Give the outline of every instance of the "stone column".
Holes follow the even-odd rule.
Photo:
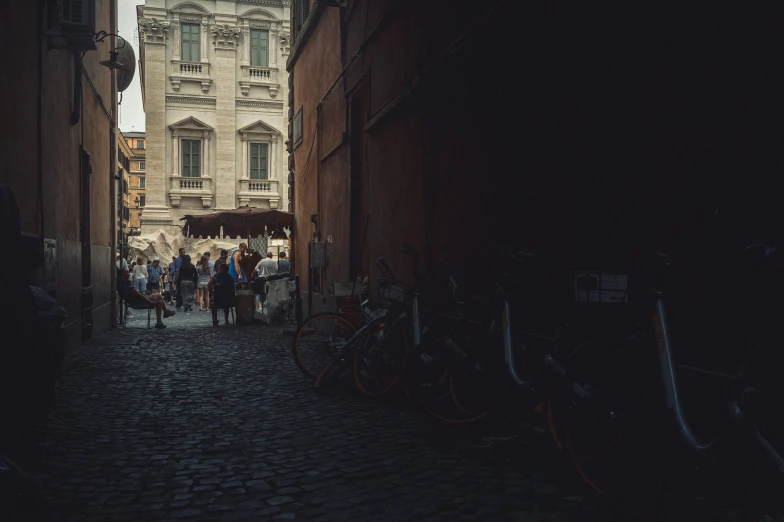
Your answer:
[[[172,176],[180,176],[180,168],[179,163],[181,155],[180,150],[180,139],[179,134],[176,129],[173,133],[173,148],[172,161],[173,169]]]
[[[236,174],[236,138],[237,134],[235,101],[236,95],[236,62],[237,56],[236,39],[231,43],[232,38],[228,38],[228,43],[216,42],[215,57],[216,117],[216,171],[213,177],[214,181],[216,198],[216,209],[223,210],[236,208],[237,179]]]
[[[273,134],[270,144],[270,179],[278,179],[277,172],[278,168],[277,159],[277,144],[278,136]]]
[[[273,30],[269,30],[269,60],[270,68],[276,68],[277,46],[276,42],[277,38],[277,31]]]
[[[165,117],[165,83],[168,77],[166,66],[166,40],[169,22],[151,19],[143,19],[139,21],[142,44],[144,48],[144,83],[146,118],[146,204],[141,217],[141,233],[151,232],[172,224],[167,195],[166,170],[167,129]]]
[[[244,37],[242,45],[243,45],[242,56],[242,65],[250,65],[250,27],[246,25],[243,28],[243,35]]]
[[[173,60],[179,61],[181,58],[181,46],[180,27],[180,23],[178,19],[174,19],[171,24],[172,30],[173,46]]]
[[[210,144],[211,142],[209,133],[205,133],[203,141],[204,147],[204,151],[203,158],[204,164],[202,170],[202,176],[213,178],[211,170],[210,157]]]
[[[210,34],[209,33],[209,23],[206,21],[202,21],[201,25],[202,29],[200,43],[200,47],[201,63],[209,63],[208,51],[209,49],[208,42]]]
[[[249,148],[248,139],[246,136],[241,136],[241,179],[249,179],[248,168],[248,159],[249,155],[248,148]]]

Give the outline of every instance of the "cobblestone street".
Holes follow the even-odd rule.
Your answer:
[[[56,521],[119,520],[139,521],[170,520],[248,521],[258,520],[509,521],[690,520],[736,520],[730,512],[693,501],[688,513],[668,511],[665,505],[636,507],[636,513],[585,494],[565,473],[546,441],[528,443],[524,437],[481,448],[476,436],[440,428],[411,408],[393,402],[375,403],[338,391],[318,394],[299,372],[290,357],[290,340],[279,327],[222,325],[213,329],[208,312],[178,313],[164,330],[146,330],[146,313],[136,311],[125,328],[98,339],[69,357],[49,424],[43,460],[35,478],[44,491]]]

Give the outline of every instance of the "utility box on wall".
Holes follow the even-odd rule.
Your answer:
[[[310,253],[310,268],[327,268],[326,243],[322,242],[315,242],[313,241],[309,243]]]

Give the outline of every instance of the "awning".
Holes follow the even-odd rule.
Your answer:
[[[219,237],[223,227],[223,235],[233,238],[240,237],[244,238],[251,237],[257,237],[264,234],[265,227],[270,231],[279,228],[284,228],[292,229],[294,218],[293,214],[276,210],[257,209],[251,208],[240,208],[232,210],[199,215],[186,215],[180,219],[185,221],[184,231],[188,235],[194,237]]]

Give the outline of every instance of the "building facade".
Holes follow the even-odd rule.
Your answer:
[[[146,121],[146,137],[149,141],[145,161],[145,203],[141,218],[142,233],[179,225],[182,215],[232,209],[243,206],[286,210],[287,206],[287,186],[285,140],[288,116],[286,59],[290,51],[290,0],[192,0],[149,0],[137,9],[139,33],[141,38],[140,65]]]
[[[130,180],[129,184],[131,205],[130,218],[131,235],[137,235],[140,230],[140,216],[146,204],[146,133],[142,132],[127,132],[123,134],[132,152],[130,163]]]
[[[96,0],[93,4],[95,18],[85,16],[84,24],[65,19],[56,2],[5,2],[0,8],[0,38],[6,49],[15,49],[6,56],[6,64],[13,69],[13,81],[0,82],[2,112],[5,123],[13,132],[0,142],[0,152],[6,161],[0,172],[0,181],[13,191],[19,208],[22,233],[37,240],[45,264],[39,274],[32,275],[30,283],[44,288],[67,310],[68,317],[64,324],[67,348],[74,349],[83,341],[114,326],[114,266],[117,226],[116,194],[117,156],[117,79],[110,69],[99,64],[109,58],[111,38],[95,43],[94,36],[99,31],[116,34],[116,0]],[[25,339],[27,334],[7,332],[10,339]],[[25,277],[27,270],[21,269],[18,277]]]
[[[118,128],[117,133],[117,140],[118,144],[117,153],[117,192],[118,196],[117,203],[118,231],[119,229],[118,246],[121,249],[130,231],[132,203],[130,185],[131,187],[131,158],[133,154],[128,140]]]

